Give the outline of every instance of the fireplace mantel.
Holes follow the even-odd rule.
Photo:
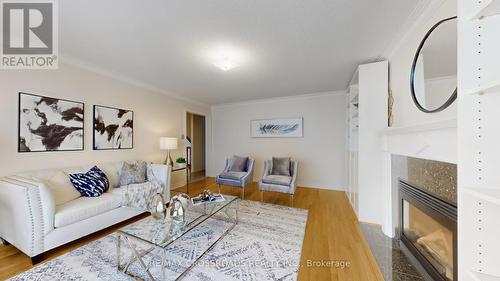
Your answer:
[[[396,155],[407,156],[417,158],[457,164],[457,119],[448,119],[429,123],[425,123],[412,126],[388,128],[380,132],[383,145],[381,149],[384,155],[385,166],[384,185],[386,203],[385,201],[383,230],[386,235],[390,237],[394,237],[396,233],[395,231],[398,224],[397,218],[398,214],[395,208],[397,205],[397,192],[393,186],[391,168],[392,167],[391,156]]]
[[[457,119],[446,119],[446,120],[403,127],[390,127],[380,132],[384,143],[383,151],[387,153],[414,157],[419,158],[446,162],[451,163],[457,163]]]

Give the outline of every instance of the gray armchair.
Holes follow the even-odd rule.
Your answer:
[[[244,158],[235,156],[234,157],[226,159],[226,164],[223,172],[216,177],[216,183],[218,184],[219,194],[220,192],[220,186],[223,185],[236,187],[240,187],[242,190],[242,199],[244,199],[245,187],[248,183],[252,181],[253,177],[254,164],[254,160],[250,158],[246,158],[246,163],[240,163],[242,166],[238,169],[234,169],[233,165],[233,161],[238,161]]]
[[[296,181],[298,169],[298,161],[294,159],[290,159],[289,172],[290,176],[284,175],[273,175],[273,160],[265,160],[264,172],[262,177],[259,182],[259,187],[261,195],[261,201],[263,201],[263,192],[268,191],[284,193],[289,194],[293,206],[293,196],[295,192],[296,186]]]

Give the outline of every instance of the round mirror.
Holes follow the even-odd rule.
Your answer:
[[[421,111],[428,113],[438,112],[443,110],[453,103],[457,96],[457,16],[442,20],[433,26],[427,33],[419,45],[412,64],[410,82],[411,94],[414,102]]]

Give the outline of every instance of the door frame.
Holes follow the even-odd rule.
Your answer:
[[[193,110],[185,108],[184,110],[183,119],[183,128],[182,135],[185,139],[186,135],[187,127],[186,125],[187,121],[187,115],[188,113],[196,115],[203,116],[205,119],[205,175],[207,175],[208,168],[207,163],[208,165],[208,128],[208,118],[206,113],[202,113],[195,110]]]

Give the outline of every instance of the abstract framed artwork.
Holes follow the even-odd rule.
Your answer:
[[[93,112],[94,116],[93,126],[94,124],[93,137],[93,149],[97,150],[132,149],[133,149],[133,122],[134,116],[133,111],[97,105],[94,105]]]
[[[20,92],[19,97],[18,136],[18,152],[35,152],[58,151],[79,151],[84,150],[84,103],[49,97]]]
[[[269,119],[251,120],[251,136],[254,138],[298,138],[303,137],[303,118],[284,118],[280,119]]]

